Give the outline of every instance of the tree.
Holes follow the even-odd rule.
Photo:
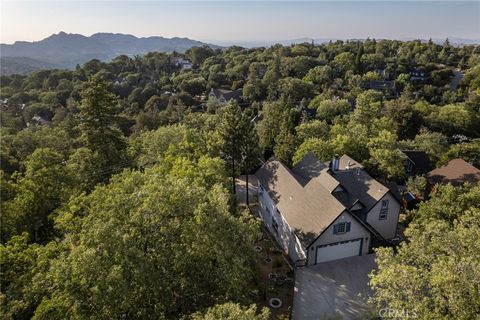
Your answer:
[[[308,72],[304,78],[304,80],[313,83],[313,84],[322,86],[322,88],[327,86],[331,84],[332,83],[334,78],[334,74],[333,69],[329,66],[316,66],[308,71]]]
[[[427,120],[431,127],[448,135],[456,134],[460,133],[475,137],[480,136],[480,131],[478,128],[478,123],[480,123],[480,117],[476,111],[470,109],[463,104],[452,104],[441,107],[438,113],[434,113],[430,114]]]
[[[214,55],[214,52],[210,47],[206,46],[198,46],[188,49],[186,52],[187,57],[191,60],[193,64],[197,65],[201,65],[206,59]]]
[[[421,150],[425,151],[428,156],[431,163],[436,163],[441,155],[445,153],[448,149],[448,141],[446,137],[442,134],[437,132],[431,132],[427,130],[421,130],[419,134],[416,135],[414,141],[414,145],[417,150]]]
[[[417,196],[422,197],[424,197],[427,187],[427,179],[423,176],[418,176],[414,177],[409,177],[406,183],[407,189],[410,193],[411,192]]]
[[[216,305],[208,309],[204,312],[199,312],[192,315],[189,319],[192,320],[268,320],[270,316],[270,312],[267,308],[263,308],[259,314],[256,310],[258,308],[254,305],[247,307],[243,307],[237,304],[229,302],[231,303],[224,303],[226,304]]]
[[[246,178],[246,201],[247,207],[249,204],[249,175],[250,171],[254,169],[260,162],[261,152],[259,145],[259,140],[254,123],[244,112],[242,115],[241,133],[242,135],[242,140],[239,142],[241,146],[242,164],[242,168],[245,174]]]
[[[379,134],[379,135],[370,139],[367,145],[369,150],[370,156],[368,163],[374,166],[377,171],[385,178],[391,180],[401,180],[405,174],[404,165],[405,155],[398,149],[397,136],[389,131],[383,129]]]
[[[237,103],[232,101],[222,110],[221,119],[218,128],[218,133],[220,140],[220,148],[221,156],[226,162],[228,168],[231,173],[233,195],[236,193],[236,178],[238,166],[242,161],[242,143],[244,139],[244,131],[242,127],[246,122],[242,120],[242,113],[240,108]]]
[[[367,90],[361,94],[357,97],[356,106],[354,113],[355,120],[364,125],[369,125],[372,119],[381,116],[383,98],[383,94],[379,92],[372,90]]]
[[[334,64],[338,69],[343,74],[347,72],[347,71],[351,71],[355,70],[355,56],[350,52],[343,52],[339,54],[334,58]]]
[[[65,249],[62,244],[52,241],[44,246],[37,244],[29,244],[30,236],[25,232],[21,234],[14,236],[5,244],[0,244],[0,282],[1,286],[0,301],[0,317],[3,319],[31,319],[35,310],[50,287],[46,274],[52,262]]]
[[[351,120],[346,123],[337,123],[332,126],[330,135],[331,137],[330,141],[336,153],[343,154],[347,154],[360,162],[368,159],[369,155],[367,145],[369,137],[369,129],[368,127],[353,120]]]
[[[273,148],[275,138],[280,132],[280,126],[282,122],[286,115],[288,108],[284,103],[276,101],[278,102],[265,103],[261,112],[262,119],[258,125],[258,131],[260,142],[260,147],[263,149],[267,149]]]
[[[71,192],[72,182],[71,176],[66,167],[62,155],[47,148],[39,148],[28,157],[25,162],[25,173],[16,175],[13,186],[15,194],[14,198],[4,203],[2,210],[2,240],[8,240],[9,237],[26,232],[30,234],[33,240],[37,242],[50,240],[53,235],[52,221],[50,215]]]
[[[344,99],[335,99],[319,100],[320,96],[315,97],[310,103],[309,107],[317,109],[317,118],[324,120],[328,123],[332,124],[337,116],[341,116],[347,114],[351,112],[352,108],[348,100]]]
[[[286,118],[282,123],[280,127],[280,131],[278,135],[275,139],[274,153],[278,160],[279,160],[288,166],[291,165],[292,161],[293,155],[297,146],[297,142],[296,137],[292,129],[292,125],[290,119]]]
[[[218,303],[233,300],[242,303],[248,303],[248,285],[251,275],[250,263],[253,256],[254,239],[258,236],[258,226],[247,215],[229,212],[229,193],[217,180],[212,185],[203,178],[205,168],[183,158],[173,158],[168,170],[162,165],[146,169],[145,173],[134,171],[126,171],[112,179],[110,184],[98,187],[76,205],[69,206],[59,217],[64,221],[77,217],[81,227],[78,232],[67,235],[65,242],[71,248],[55,261],[47,276],[52,282],[50,293],[43,298],[35,313],[36,319],[47,319],[51,313],[61,318],[134,319],[175,319]],[[177,167],[173,164],[183,161]]]
[[[97,177],[100,181],[104,181],[108,177],[110,173],[117,171],[127,164],[125,153],[125,149],[126,145],[121,132],[113,125],[117,122],[119,113],[118,102],[115,96],[107,90],[107,84],[97,76],[90,79],[82,93],[82,99],[78,116],[79,124],[79,128],[81,133],[80,140],[85,146],[94,152],[98,161],[97,166],[98,168]],[[108,171],[105,178],[104,170]]]
[[[414,213],[414,220],[405,231],[408,241],[403,242],[395,252],[390,248],[376,249],[378,270],[371,274],[371,285],[375,292],[373,299],[378,308],[388,308],[407,312],[419,319],[474,319],[480,313],[480,294],[478,287],[480,244],[478,240],[480,236],[480,186],[472,187],[455,188],[451,186],[441,186],[429,201],[422,203]]]
[[[400,139],[410,139],[414,137],[419,131],[422,123],[422,119],[420,115],[415,111],[412,105],[412,102],[405,98],[399,98],[401,99],[387,101],[385,104],[385,116],[393,120],[395,127],[397,133]]]
[[[329,128],[328,124],[324,121],[316,120],[312,120],[299,125],[295,128],[298,141],[301,143],[307,139],[314,138],[327,138],[329,133]]]
[[[311,97],[313,92],[313,85],[310,83],[297,78],[288,77],[280,80],[279,83],[279,91],[281,95],[288,103],[293,105],[298,104],[302,99],[307,98],[307,99]]]
[[[448,151],[443,154],[440,158],[439,164],[445,164],[449,161],[456,158],[461,158],[471,163],[474,167],[480,168],[480,139],[474,139],[473,141],[465,143],[461,143],[452,145]]]
[[[317,138],[307,138],[297,149],[293,157],[293,163],[294,165],[301,161],[304,157],[304,156],[310,152],[313,152],[317,158],[321,161],[327,161],[331,160],[335,152],[333,145],[328,141]]]

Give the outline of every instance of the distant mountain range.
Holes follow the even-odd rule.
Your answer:
[[[224,46],[239,45],[247,48],[269,46],[276,44],[289,45],[305,42],[319,44],[338,39],[332,38],[301,38],[289,40],[255,41],[214,41],[219,45],[183,38],[166,38],[158,36],[146,37],[138,37],[126,34],[110,33],[96,33],[89,37],[79,34],[68,34],[64,32],[52,35],[42,40],[33,42],[19,41],[12,44],[1,44],[0,50],[1,56],[1,74],[10,74],[14,73],[27,74],[33,71],[42,69],[63,68],[72,69],[78,64],[83,64],[92,59],[97,59],[107,62],[120,55],[126,55],[130,56],[141,55],[154,51],[169,52],[184,52],[192,47],[206,45],[216,49]],[[448,38],[452,45],[480,44],[480,39],[468,39],[453,37]],[[443,43],[445,39],[432,39],[436,43]],[[404,38],[403,41],[413,40],[413,38]]]
[[[127,55],[132,56],[145,54],[152,51],[171,52],[184,52],[191,47],[207,45],[213,48],[220,48],[218,46],[186,38],[144,37],[139,38],[132,35],[108,33],[96,33],[89,37],[79,34],[68,34],[64,32],[60,32],[42,40],[32,42],[18,41],[13,44],[1,44],[0,50],[1,54],[1,74],[21,73],[25,74],[37,70],[47,68],[73,68],[78,64],[82,64],[92,59],[98,59],[102,61],[109,61],[118,55]]]
[[[247,48],[264,47],[273,46],[271,45],[280,44],[286,46],[303,43],[311,43],[320,44],[325,43],[330,41],[343,40],[347,40],[347,39],[335,38],[311,38],[306,37],[300,38],[283,40],[247,41],[249,40],[241,41],[221,41],[223,40],[213,41],[217,44],[226,47],[234,45],[242,46]],[[480,39],[471,39],[455,37],[448,37],[450,43],[455,46],[480,44]],[[435,38],[431,40],[437,44],[443,44],[446,38]],[[408,38],[396,39],[402,41],[409,41],[416,40],[419,38]],[[428,39],[420,39],[424,42],[428,42]],[[348,39],[349,40],[366,40],[358,38],[359,39]],[[380,40],[380,37],[375,39]]]

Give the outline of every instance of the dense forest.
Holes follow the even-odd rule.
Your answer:
[[[429,42],[368,39],[364,41],[339,41],[316,45],[308,43],[255,49],[194,47],[183,54],[154,52],[136,57],[119,56],[107,64],[94,59],[74,70],[41,70],[28,75],[1,76],[1,289],[0,298],[2,319],[238,319],[268,319],[268,310],[256,310],[257,297],[252,250],[262,228],[247,210],[240,209],[233,195],[236,175],[254,172],[264,159],[274,155],[288,166],[294,164],[310,151],[326,162],[335,154],[346,154],[363,163],[378,180],[405,183],[403,150],[425,150],[433,168],[458,156],[480,167],[480,46],[439,45]],[[470,319],[480,312],[479,275],[480,187],[467,185],[461,188],[444,187],[416,210],[408,212],[407,242],[394,253],[390,248],[378,251],[379,272],[372,279],[376,305],[415,306],[421,319]],[[226,103],[211,93],[215,89],[242,90],[241,97]],[[194,68],[184,68],[175,61],[188,58]],[[409,180],[408,188],[424,188],[421,181]]]

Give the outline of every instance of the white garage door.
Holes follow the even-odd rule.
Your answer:
[[[339,259],[354,256],[360,255],[361,239],[356,239],[358,240],[354,240],[346,242],[341,242],[330,244],[325,246],[321,246],[317,247],[316,258],[316,263],[319,263]]]

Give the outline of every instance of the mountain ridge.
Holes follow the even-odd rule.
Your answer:
[[[219,46],[200,41],[179,37],[167,38],[159,36],[143,37],[137,37],[131,34],[113,33],[96,33],[90,36],[73,33],[67,33],[62,31],[56,34],[53,34],[39,41],[16,41],[12,44],[0,44],[0,48],[2,61],[2,74],[12,73],[12,64],[18,63],[25,64],[31,58],[36,64],[31,66],[26,65],[21,69],[30,71],[39,70],[38,65],[54,65],[60,68],[72,69],[78,64],[82,64],[92,59],[97,59],[107,62],[119,55],[127,55],[132,56],[145,54],[152,51],[158,51],[170,53],[174,51],[183,52],[194,46],[208,46],[212,48],[222,48]]]

